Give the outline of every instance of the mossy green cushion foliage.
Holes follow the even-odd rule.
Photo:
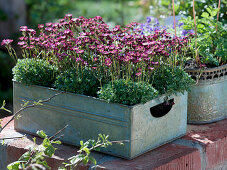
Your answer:
[[[40,59],[31,58],[31,59],[25,58],[27,59],[18,59],[16,66],[13,69],[14,80],[18,82],[24,83],[28,85],[37,85],[49,87],[53,87],[52,86],[55,81],[58,70],[54,65],[52,65],[47,61]]]
[[[159,94],[171,94],[179,92],[183,93],[186,89],[187,91],[191,88],[189,87],[195,83],[195,82],[187,73],[180,68],[178,67],[165,66],[161,66],[156,70],[154,72],[152,76],[151,76],[153,87],[159,91]]]
[[[127,105],[132,105],[140,103],[144,103],[152,99],[157,96],[158,92],[158,91],[153,88],[149,83],[145,82],[132,82],[131,80],[127,81],[122,79],[118,80],[116,80],[105,85],[98,93],[99,98],[106,100],[110,102],[119,103]]]
[[[73,69],[64,71],[64,72],[57,76],[57,79],[55,83],[55,86],[57,89],[65,91],[70,92],[92,96],[97,96],[96,94],[100,85],[100,83],[97,78],[92,74],[94,74],[94,70],[93,72],[88,68],[84,68],[83,71]]]

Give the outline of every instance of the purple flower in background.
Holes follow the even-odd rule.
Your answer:
[[[182,35],[185,36],[190,33],[194,33],[194,30],[192,29],[190,30],[184,30],[182,31]]]
[[[181,23],[177,26],[180,28],[184,23]]]
[[[155,23],[158,27],[159,23],[159,21],[156,17],[155,19]]]
[[[149,23],[151,22],[153,17],[152,16],[148,16],[146,19],[146,22]]]

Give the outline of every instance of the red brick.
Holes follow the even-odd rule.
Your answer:
[[[167,144],[163,146],[147,153],[132,160],[126,160],[118,158],[101,164],[99,169],[145,169],[166,170],[170,170],[174,169],[178,170],[197,170],[201,169],[201,163],[200,154],[198,150],[194,148],[183,146],[171,144]],[[206,165],[202,165],[207,169],[211,169],[222,163],[227,161],[227,119],[219,122],[211,124],[205,125],[189,125],[187,135],[182,138],[188,141],[199,143],[201,147],[202,146],[206,161]],[[28,136],[28,138],[22,139],[18,139],[8,144],[7,152],[8,162],[9,163],[16,160],[26,151],[24,148],[29,145],[34,143],[32,141],[32,136]],[[76,154],[78,148],[76,147],[62,145],[57,147],[60,148],[56,151],[56,155],[54,158],[48,159],[48,163],[52,166],[52,169],[56,169],[63,161]],[[0,137],[15,136],[20,134],[13,129],[13,122],[1,133]],[[103,154],[96,154],[97,161],[106,155]],[[9,117],[4,119],[3,120],[3,125],[11,118]],[[87,169],[89,165],[81,167],[83,169]]]
[[[198,142],[204,148],[206,161],[206,169],[210,169],[221,163],[225,162],[227,159],[227,119],[215,123],[203,125],[190,125],[189,128],[187,135],[182,138],[194,142]]]
[[[6,131],[10,131],[14,129],[14,121],[13,121],[8,124],[10,125],[7,125],[5,129],[4,128],[0,135],[0,138],[4,137],[4,136],[9,133]],[[11,116],[3,118],[1,122],[0,121],[1,126],[3,126],[13,117]]]
[[[111,170],[116,169],[122,170],[120,169],[143,169],[168,170],[173,170],[171,169],[178,170],[197,170],[201,169],[201,165],[200,154],[198,150],[193,148],[171,144],[167,144],[163,146],[147,153],[136,158],[132,160],[127,160],[119,159],[108,162],[101,164],[99,169],[107,169]]]

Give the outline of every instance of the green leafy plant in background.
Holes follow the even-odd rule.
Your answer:
[[[202,16],[202,13],[206,11],[205,9],[210,6],[213,8],[218,8],[218,0],[217,1],[209,0],[195,0],[195,4],[196,14],[201,20]],[[176,1],[177,6],[176,10],[176,14],[182,14],[186,16],[193,16],[192,0],[179,0],[181,1]],[[219,21],[223,23],[223,24],[227,24],[227,12],[226,14],[227,8],[227,2],[226,0],[222,0],[221,2],[220,9],[220,14]],[[168,0],[164,0],[166,1]]]
[[[14,81],[16,81],[27,84],[28,85],[39,85],[43,86],[52,87],[56,79],[56,78],[58,71],[57,67],[53,65],[52,66],[49,62],[42,59],[38,59],[34,58],[28,59],[29,58],[25,59],[18,59],[16,66],[13,68],[13,72],[14,78],[13,76]]]
[[[212,67],[222,65],[226,63],[227,59],[227,31],[226,26],[222,26],[224,25],[220,22],[217,22],[216,17],[218,10],[219,9],[214,9],[210,7],[206,9],[208,11],[202,13],[202,17],[200,20],[197,16],[196,20],[197,26],[196,24],[197,32],[197,40],[196,38],[192,39],[191,44],[192,51],[196,51],[196,47],[198,50],[200,57],[201,63],[205,64],[209,67]],[[189,30],[194,29],[194,22],[192,18],[188,17],[189,18],[184,18],[181,20],[184,24],[183,27],[185,30]],[[197,42],[197,48],[196,45],[196,40]]]
[[[25,0],[27,7],[27,17],[29,25],[33,26],[37,26],[40,23],[50,22],[59,17],[60,17],[71,10],[71,9],[75,7],[74,2],[74,0]]]
[[[159,19],[161,23],[163,18],[168,18],[168,17],[173,15],[172,12],[172,1],[168,0],[154,0],[150,1],[147,1],[151,7],[151,13],[150,15],[154,17]],[[177,0],[179,1],[174,1],[175,7],[175,13],[176,15],[191,16],[193,15],[192,0]],[[217,1],[209,0],[195,0],[195,4],[196,14],[199,18],[203,18],[201,16],[202,14],[208,6],[212,6],[213,8],[217,8],[218,6],[218,0]],[[222,0],[221,2],[220,9],[220,14],[219,21],[223,23],[223,24],[227,24],[227,12],[226,14],[227,6],[227,2],[226,0]]]
[[[158,90],[160,94],[174,94],[178,92],[184,93],[185,90],[189,90],[191,85],[192,85],[196,82],[190,77],[192,76],[189,75],[180,68],[179,67],[163,66],[153,72],[153,75],[151,76],[153,83],[154,88]]]
[[[156,97],[158,93],[158,91],[152,87],[152,85],[146,82],[141,82],[143,81],[138,82],[134,82],[130,80],[127,81],[123,79],[119,79],[121,80],[116,80],[105,85],[104,86],[98,93],[99,98],[102,99],[106,100],[109,102],[119,103],[127,105],[133,105],[139,103],[144,103]]]
[[[144,15],[149,15],[149,3],[144,4],[142,0],[132,0],[134,1],[128,0],[80,0],[76,0],[74,4],[74,9],[71,10],[71,13],[75,16],[83,16],[87,18],[89,18],[97,16],[102,16],[105,22],[109,24],[111,28],[112,27],[116,26],[114,25],[119,25],[123,26],[131,22],[131,21],[140,22],[144,21]]]

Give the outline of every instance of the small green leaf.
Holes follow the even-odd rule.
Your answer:
[[[85,151],[88,156],[90,154],[90,150],[89,149],[85,147],[84,149],[83,147],[83,151]]]
[[[52,157],[55,152],[55,148],[51,145],[47,147],[44,152],[47,156]]]
[[[84,155],[80,154],[75,156],[74,156],[70,158],[69,159],[71,164],[73,165],[77,164],[84,159]]]
[[[94,157],[89,157],[89,159],[95,166],[97,163]]]
[[[47,147],[51,145],[50,140],[47,138],[46,137],[43,141],[42,145],[45,147]]]
[[[24,161],[17,161],[15,162],[14,162],[8,165],[7,168],[7,169],[12,170],[19,170],[19,168],[20,164],[26,162]]]
[[[201,29],[205,27],[203,24],[198,24],[197,27],[199,29]]]
[[[209,18],[209,14],[207,12],[203,12],[201,16],[204,18]]]
[[[43,130],[39,130],[41,131],[37,131],[37,135],[41,137],[42,138],[46,138],[47,136]]]
[[[89,160],[88,156],[85,156],[82,161],[85,166],[89,161]]]
[[[36,137],[34,137],[33,140],[34,143],[36,143]]]
[[[28,161],[31,156],[31,152],[29,151],[25,152],[19,159],[19,161]]]
[[[57,144],[59,144],[59,146],[62,142],[58,140],[56,141],[52,141],[52,143]]]

